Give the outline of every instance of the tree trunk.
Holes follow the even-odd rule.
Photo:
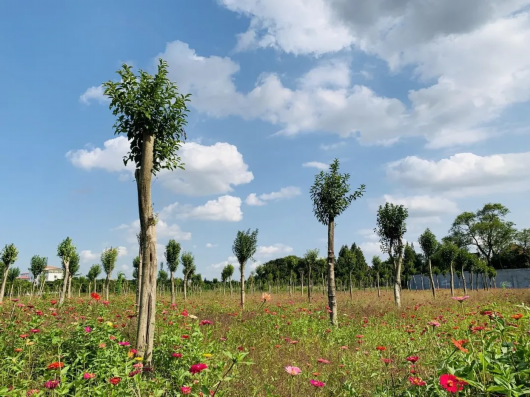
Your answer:
[[[350,270],[349,275],[349,288],[350,300],[354,299],[353,298],[352,287],[352,273]]]
[[[377,285],[378,297],[381,297],[380,284],[380,276],[378,271],[377,274]]]
[[[240,301],[241,309],[244,310],[245,296],[245,282],[244,271],[245,263],[241,263],[243,264],[240,264],[240,284],[241,282],[240,288],[241,292],[240,293]]]
[[[231,297],[233,295],[232,280],[230,276],[229,281],[230,293]]]
[[[451,262],[450,265],[450,282],[451,296],[454,296],[454,275],[453,262]]]
[[[470,271],[470,287],[471,291],[473,291],[473,287],[474,275],[472,271]]]
[[[436,293],[434,281],[433,275],[432,271],[431,260],[429,257],[428,260],[429,274],[433,298],[436,299]]]
[[[398,308],[401,308],[401,274],[402,258],[402,254],[400,253],[397,259],[397,263],[396,264],[396,259],[393,259],[394,263],[394,291],[395,303]]]
[[[301,294],[303,297],[304,293],[304,277],[303,272],[300,276],[301,286]]]
[[[325,295],[325,283],[324,274],[322,274],[322,295]]]
[[[289,296],[292,296],[292,271],[291,269],[289,280]]]
[[[328,222],[328,302],[330,310],[330,320],[332,325],[338,326],[337,304],[336,300],[335,291],[335,283],[334,260],[334,219],[330,218]]]
[[[137,289],[136,293],[137,293],[136,299],[137,309],[136,307],[137,313],[139,310],[141,295],[143,268],[143,257],[142,250],[141,235],[138,236],[139,252],[139,261],[137,279]],[[136,180],[139,181],[140,175],[137,169],[135,173],[136,177]],[[138,197],[140,197],[141,192],[140,187],[137,181]],[[139,210],[140,212],[140,205]]]
[[[108,301],[109,299],[109,290],[110,278],[110,274],[107,274],[105,286],[105,300]]]
[[[311,303],[311,266],[308,266],[308,303]]]
[[[154,143],[155,137],[145,131],[143,135],[141,165],[138,174],[139,178],[136,183],[139,184],[139,198],[140,236],[142,248],[142,272],[140,302],[138,318],[137,339],[137,354],[142,357],[149,367],[153,359],[152,355],[155,330],[156,288],[156,275],[157,271],[156,248],[156,221],[153,214],[151,191],[151,181],[152,175]]]
[[[3,266],[5,267],[4,269],[1,287],[0,290],[0,303],[2,303],[5,292],[5,288],[7,279],[8,269],[9,271],[9,266]]]
[[[62,286],[62,290],[59,298],[59,302],[58,306],[61,307],[64,302],[66,296],[68,280],[69,276],[69,262],[65,262],[64,265],[64,272]]]
[[[174,278],[173,271],[170,272],[171,288],[171,303],[173,306],[176,302],[175,293]]]
[[[71,299],[71,289],[72,275],[69,275],[68,280],[68,291],[67,295],[68,299]]]
[[[187,275],[184,275],[183,284],[183,288],[184,300],[187,301]]]

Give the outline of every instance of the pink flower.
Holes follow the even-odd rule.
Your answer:
[[[54,389],[58,387],[60,382],[61,381],[55,380],[50,380],[45,383],[44,387],[48,389]]]
[[[128,342],[125,341],[117,343],[121,346],[130,346],[130,343]]]
[[[212,325],[213,323],[212,321],[208,320],[201,320],[199,324],[200,325],[202,326],[207,325]]]
[[[326,364],[330,364],[330,361],[327,360],[322,358],[319,358],[317,361],[320,363]]]
[[[426,324],[429,325],[433,327],[433,328],[435,327],[439,327],[441,325],[438,321],[434,320],[431,321]]]
[[[183,386],[179,389],[181,389],[181,393],[185,395],[191,394],[191,387],[187,386]]]
[[[83,378],[86,379],[92,379],[96,377],[97,376],[93,373],[84,373]]]
[[[38,329],[31,329],[30,332],[33,333],[38,333],[41,331]]]
[[[208,368],[206,364],[202,363],[198,363],[200,364],[195,364],[190,367],[189,371],[191,374],[195,374],[199,373]]]
[[[315,387],[320,388],[325,386],[325,383],[317,380],[311,379],[310,382],[311,385]]]
[[[182,356],[182,354],[180,353],[175,353],[177,352],[173,353],[172,352],[172,356],[176,358],[181,358]]]
[[[88,326],[86,326],[84,329],[86,333],[89,333],[93,330]]]
[[[457,301],[462,302],[470,298],[470,297],[466,295],[467,296],[461,296],[453,297],[451,298]]]
[[[290,366],[286,366],[288,367],[285,367],[286,372],[294,376],[294,375],[298,375],[302,372],[300,368],[298,367]]]

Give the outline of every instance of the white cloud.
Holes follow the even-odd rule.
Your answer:
[[[117,247],[118,251],[118,257],[128,256],[128,251],[126,247],[122,246],[118,246],[120,247]]]
[[[236,263],[237,265],[237,258],[233,256],[229,256],[227,260],[225,261],[224,261],[210,265],[210,267],[218,269],[220,268],[224,268],[227,264],[231,264],[235,266]]]
[[[276,192],[266,193],[268,194],[262,194],[258,197],[255,193],[251,193],[246,199],[245,201],[247,205],[256,206],[261,206],[266,205],[267,201],[276,201],[285,199],[289,199],[297,196],[301,194],[300,188],[292,186],[288,186],[280,189],[280,191]]]
[[[178,241],[186,240],[191,240],[192,234],[189,232],[183,232],[179,225],[166,223],[164,220],[159,218],[156,225],[157,239],[174,239]],[[123,231],[127,243],[135,245],[139,244],[136,235],[140,232],[140,220],[136,220],[127,225],[123,224],[112,230],[118,230]]]
[[[240,198],[226,195],[213,200],[209,200],[203,205],[192,208],[181,213],[181,217],[205,220],[237,222],[243,220],[243,215],[241,208],[242,201]]]
[[[326,170],[329,168],[329,164],[327,164],[320,162],[314,161],[310,161],[312,162],[307,162],[302,164],[303,167],[314,168],[316,168],[320,170]]]
[[[333,144],[321,144],[320,147],[323,150],[327,151],[331,150],[335,150],[346,145],[346,143],[345,141],[341,141]],[[308,163],[307,163],[305,164],[310,164]],[[321,163],[320,163],[318,164],[323,164]]]
[[[108,97],[104,95],[104,90],[102,86],[101,85],[96,87],[94,86],[89,88],[80,96],[79,101],[87,105],[89,105],[91,101],[96,101],[100,103],[100,104],[104,103],[109,102],[109,98]]]
[[[95,253],[90,250],[82,250],[80,253],[80,258],[81,262],[86,263],[86,262],[99,261],[100,257],[100,253]]]
[[[275,256],[279,256],[291,254],[293,252],[293,248],[284,244],[279,243],[269,246],[258,246],[255,256],[261,259],[270,257]]]
[[[439,222],[441,216],[457,214],[460,210],[455,202],[443,197],[434,197],[426,195],[399,197],[388,195],[384,195],[383,198],[384,202],[391,203],[398,205],[402,205],[408,209],[409,217],[418,220],[433,222]]]
[[[505,192],[527,190],[529,186],[530,172],[530,152],[501,154],[486,156],[481,156],[470,153],[460,153],[438,161],[428,160],[414,156],[410,156],[387,165],[386,173],[389,179],[407,188],[419,191],[440,193],[453,197],[479,195],[498,192]]]
[[[158,174],[158,181],[166,188],[177,194],[196,196],[227,193],[233,191],[233,186],[249,183],[254,178],[252,172],[248,171],[248,165],[244,162],[243,157],[236,147],[227,143],[217,143],[208,147],[192,142],[182,144],[179,154],[185,165],[185,170],[177,170],[173,171],[163,170]],[[134,165],[130,162],[126,168],[123,164],[123,158],[129,150],[129,143],[125,137],[120,136],[104,142],[104,148],[83,149],[67,152],[66,157],[74,166],[87,170],[98,168],[113,172],[125,172],[134,173]]]
[[[212,248],[217,247],[217,244],[215,244],[207,243],[206,246],[208,248]]]

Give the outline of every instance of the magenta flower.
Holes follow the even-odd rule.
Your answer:
[[[319,358],[317,361],[320,363],[326,364],[330,364],[330,361],[327,360],[322,358]]]
[[[470,298],[470,297],[466,295],[467,296],[461,296],[453,297],[451,298],[461,303],[466,300]]]
[[[435,327],[439,327],[441,325],[438,321],[434,320],[431,321],[426,324],[429,325],[433,327],[433,328]]]
[[[192,375],[193,374],[199,373],[208,368],[206,364],[202,363],[198,363],[200,364],[195,364],[190,367],[189,371]]]
[[[292,366],[288,366],[286,367],[285,368],[286,372],[293,376],[298,375],[302,372],[300,368],[298,367]]]
[[[311,385],[315,387],[320,388],[325,386],[325,383],[317,380],[311,379],[310,382]]]
[[[86,326],[84,329],[86,333],[89,333],[93,330],[88,326]]]
[[[130,346],[130,343],[128,342],[125,341],[117,343],[121,346]]]
[[[56,380],[50,380],[45,383],[44,387],[48,389],[54,389],[58,387],[60,383],[60,381]]]
[[[87,379],[92,379],[96,377],[97,376],[93,373],[84,373],[83,378],[89,380]]]

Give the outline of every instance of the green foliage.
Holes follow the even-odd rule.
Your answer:
[[[328,172],[322,171],[316,175],[314,183],[310,190],[310,195],[313,202],[313,211],[318,221],[325,225],[327,225],[347,209],[351,202],[362,196],[365,190],[365,185],[361,185],[353,194],[349,194],[350,190],[349,180],[350,174],[339,174],[339,162],[336,158],[331,165]]]
[[[120,82],[109,81],[103,84],[104,94],[110,98],[111,102],[109,107],[118,118],[114,126],[115,134],[125,134],[130,144],[130,151],[124,158],[125,166],[130,161],[135,163],[136,169],[140,169],[144,134],[155,135],[152,173],[156,175],[161,169],[168,169],[183,168],[180,158],[175,154],[181,145],[181,137],[185,135],[184,128],[187,123],[186,119],[188,110],[186,104],[189,100],[190,94],[183,95],[178,92],[178,87],[168,78],[167,63],[160,58],[157,73],[153,76],[140,69],[138,76],[133,73],[131,66],[124,64],[118,72],[120,78]]]
[[[422,250],[424,254],[427,259],[431,258],[435,253],[438,247],[438,243],[434,234],[433,234],[428,227],[424,232],[424,233],[419,236],[418,241]]]
[[[247,261],[252,259],[257,249],[257,243],[258,229],[251,232],[249,228],[247,231],[238,231],[232,247],[232,251],[234,255],[237,259],[242,269],[247,262]]]
[[[20,269],[17,267],[11,268],[9,268],[7,276],[7,281],[11,283],[13,283],[20,275]]]
[[[168,270],[171,272],[175,272],[177,269],[179,261],[179,257],[181,249],[181,245],[171,238],[166,246],[165,256],[167,264]]]
[[[196,268],[194,262],[194,258],[191,252],[184,252],[181,256],[181,260],[183,267],[183,273],[186,278],[188,278],[192,275],[193,275],[196,270]]]
[[[234,268],[233,265],[229,264],[227,264],[223,269],[221,275],[222,281],[225,282],[229,280],[231,280],[232,277],[234,272]]]
[[[87,279],[92,282],[97,279],[101,272],[101,266],[97,264],[93,265],[92,265],[87,275]]]
[[[125,280],[126,280],[125,275],[123,272],[118,272],[117,276],[117,280],[115,286],[115,293],[118,295],[120,295],[122,291],[122,287]]]
[[[9,266],[15,262],[18,258],[18,250],[15,246],[14,244],[6,244],[0,253],[0,260],[3,264],[2,268],[3,267],[5,267],[9,268]]]
[[[111,248],[106,248],[102,253],[100,258],[103,266],[103,268],[107,275],[111,275],[115,267],[115,266],[118,256],[119,253],[117,248],[109,247]]]
[[[57,249],[57,256],[61,258],[62,264],[64,267],[67,263],[68,265],[74,256],[75,256],[76,252],[76,248],[74,244],[73,246],[72,239],[68,237],[60,243]]]
[[[381,251],[388,254],[392,258],[400,255],[403,251],[403,237],[407,230],[406,227],[406,220],[408,216],[408,210],[402,205],[395,205],[391,203],[387,203],[383,206],[379,206],[377,217],[377,227],[373,230],[380,237]]]
[[[44,270],[47,265],[47,258],[36,255],[34,255],[31,259],[29,269],[33,276],[35,280],[42,274]]]
[[[70,261],[69,267],[70,277],[72,277],[76,276],[80,268],[80,257],[78,253],[76,252],[74,252]]]
[[[165,284],[168,280],[168,274],[167,272],[163,270],[159,270],[157,280],[160,284]]]

